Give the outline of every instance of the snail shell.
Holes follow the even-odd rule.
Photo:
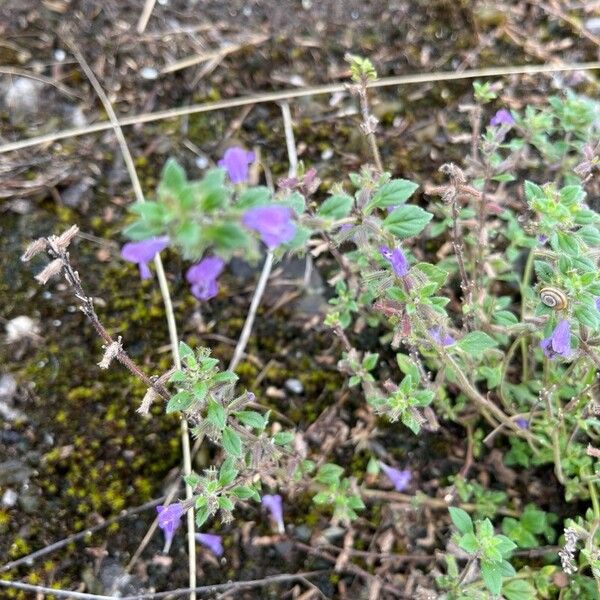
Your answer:
[[[547,306],[555,310],[562,310],[566,308],[568,304],[567,296],[559,289],[551,287],[545,287],[541,289],[540,294],[541,301]]]

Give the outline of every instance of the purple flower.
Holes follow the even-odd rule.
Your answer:
[[[151,273],[148,264],[154,257],[158,253],[169,245],[169,238],[166,236],[148,238],[142,241],[125,243],[121,251],[121,257],[126,261],[138,264],[140,273],[142,279],[147,279],[151,277]]]
[[[268,248],[272,250],[281,244],[291,241],[296,232],[296,227],[292,220],[293,212],[291,208],[280,205],[273,205],[269,206],[260,206],[249,209],[243,216],[242,221],[246,227],[259,233],[262,240]]]
[[[199,300],[209,300],[217,295],[219,288],[217,278],[223,270],[224,266],[224,261],[218,257],[213,256],[204,258],[199,262],[190,267],[186,274],[186,279],[191,285],[191,293]]]
[[[428,330],[430,335],[436,343],[442,346],[448,346],[454,344],[456,340],[447,332],[442,332],[441,326],[436,326]]]
[[[596,309],[600,311],[600,297],[597,297],[595,300]]]
[[[529,429],[529,421],[523,417],[519,417],[515,419],[515,422],[519,428],[524,429]]]
[[[157,505],[158,521],[159,526],[163,531],[165,538],[165,551],[167,551],[171,544],[175,532],[179,526],[181,518],[184,513],[183,507],[181,503],[175,503],[167,506]]]
[[[223,555],[223,549],[222,540],[221,536],[215,534],[211,534],[197,533],[194,538],[202,545],[210,550],[215,556],[220,557]]]
[[[396,248],[393,250],[386,246],[380,246],[380,254],[390,263],[395,273],[399,277],[403,277],[407,275],[409,270],[409,264],[404,254],[400,248]]]
[[[494,127],[503,125],[510,126],[514,125],[515,121],[512,115],[508,110],[504,109],[499,109],[495,114],[490,121],[490,126]]]
[[[541,234],[537,237],[538,242],[542,245],[544,245],[547,243],[548,239],[547,235]]]
[[[270,495],[268,494],[263,496],[261,502],[263,507],[268,510],[274,523],[276,524],[278,532],[282,534],[285,533],[285,527],[283,519],[283,512],[282,497],[279,495]]]
[[[232,183],[245,183],[248,179],[248,166],[255,160],[255,156],[253,152],[249,152],[239,147],[233,147],[226,150],[222,159],[218,161],[218,166],[227,170]]]
[[[381,468],[393,485],[396,491],[401,492],[406,490],[409,486],[412,478],[412,474],[410,470],[400,470],[389,466],[380,461]]]
[[[569,321],[565,320],[560,320],[551,335],[540,342],[540,345],[546,357],[552,360],[557,356],[561,356],[564,358],[568,358],[571,353],[570,338],[571,338]]]

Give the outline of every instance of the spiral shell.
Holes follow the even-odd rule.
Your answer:
[[[568,305],[568,300],[566,295],[559,289],[551,287],[545,287],[541,289],[540,294],[541,301],[547,306],[557,311],[565,309]]]

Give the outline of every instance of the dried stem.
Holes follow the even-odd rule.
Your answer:
[[[73,53],[97,94],[108,116],[121,150],[132,184],[138,202],[143,203],[145,200],[132,156],[112,105],[95,75],[85,59],[72,40],[66,40],[67,44]],[[167,280],[159,253],[155,255],[154,261],[166,315],[173,360],[176,368],[180,370],[181,364],[178,346],[179,342],[174,313]],[[193,510],[187,510],[189,588],[196,588],[196,553],[195,526]],[[188,427],[186,419],[182,418],[180,423],[183,459],[183,471],[186,476],[191,473],[191,457]],[[186,500],[191,500],[193,496],[193,489],[186,483]],[[195,600],[196,596],[194,590],[190,594],[190,600]]]

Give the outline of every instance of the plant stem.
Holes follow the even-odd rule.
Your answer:
[[[101,101],[113,128],[116,137],[135,192],[136,199],[142,204],[145,200],[133,159],[115,112],[107,96],[91,68],[72,40],[67,40],[66,42],[85,73]],[[167,281],[160,255],[156,253],[154,260],[166,315],[173,359],[176,368],[180,369],[181,365],[178,347],[179,343],[172,303]],[[193,510],[187,510],[188,548],[189,586],[192,589],[196,587],[196,554],[195,527]],[[181,419],[181,432],[183,459],[183,474],[188,476],[191,472],[191,456],[187,420]],[[194,494],[190,486],[186,484],[186,499],[190,500]],[[196,591],[190,591],[190,600],[196,600]]]
[[[536,253],[535,249],[531,249],[528,255],[520,287],[521,297],[521,320],[523,321],[525,317],[526,301],[526,290],[529,285],[533,271],[534,261]],[[529,377],[528,361],[529,357],[527,349],[528,343],[528,336],[526,333],[521,340],[522,368],[522,381],[527,381]]]

